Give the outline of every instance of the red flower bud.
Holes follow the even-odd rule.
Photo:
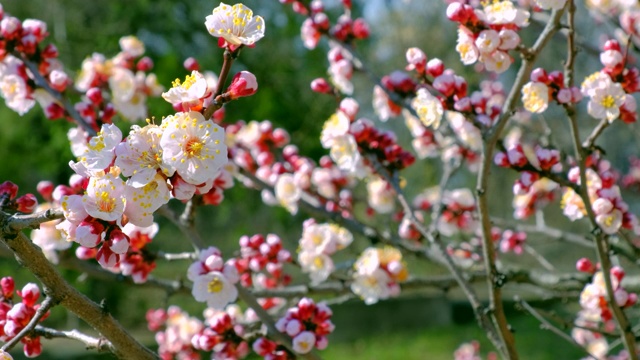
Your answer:
[[[232,80],[231,84],[225,93],[232,99],[236,99],[240,97],[250,96],[256,93],[258,88],[258,84],[255,76],[251,73],[247,71],[242,71],[237,73]]]

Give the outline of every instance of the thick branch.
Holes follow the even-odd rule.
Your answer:
[[[0,240],[6,244],[13,252],[20,263],[34,274],[42,284],[50,290],[49,296],[85,321],[100,333],[112,342],[117,356],[124,359],[157,359],[158,357],[148,349],[138,342],[104,309],[81,293],[68,283],[44,256],[40,249],[33,244],[23,233],[4,233],[0,234]],[[0,223],[3,229],[7,226],[7,215],[0,212]]]

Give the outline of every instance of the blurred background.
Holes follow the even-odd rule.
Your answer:
[[[119,51],[118,38],[132,34],[144,42],[160,83],[168,88],[175,78],[183,78],[187,72],[181,65],[186,57],[196,57],[203,70],[219,71],[222,63],[222,52],[204,26],[204,19],[218,3],[204,0],[177,1],[165,0],[95,1],[75,0],[1,0],[4,11],[21,19],[34,18],[44,20],[68,73],[76,75],[83,59],[95,52],[113,56]],[[275,0],[247,0],[243,3],[267,21],[266,37],[254,48],[243,51],[232,71],[249,70],[258,77],[259,90],[256,95],[228,104],[226,121],[245,120],[271,120],[275,126],[286,128],[302,154],[317,160],[326,153],[319,144],[319,134],[325,120],[335,111],[336,103],[332,98],[312,93],[308,85],[312,79],[327,75],[326,40],[312,52],[304,48],[298,32],[303,18]],[[439,292],[415,293],[403,298],[367,306],[356,300],[333,306],[336,329],[323,356],[328,359],[448,359],[460,344],[475,339],[479,340],[484,353],[491,349],[462,296],[454,290],[447,293]],[[456,26],[444,17],[446,3],[439,1],[407,0],[354,0],[354,17],[365,16],[371,27],[371,39],[360,43],[358,51],[378,77],[405,67],[405,49],[414,46],[422,48],[430,58],[440,57],[446,65],[469,79],[470,90],[476,90],[478,75],[461,63],[455,50]],[[0,181],[11,180],[20,186],[22,192],[34,192],[38,181],[48,179],[57,184],[67,183],[72,171],[66,164],[73,159],[66,134],[71,125],[63,121],[48,121],[37,106],[21,117],[0,103]],[[283,209],[264,206],[258,192],[237,186],[225,193],[225,199],[221,206],[203,208],[196,222],[208,244],[218,246],[225,255],[237,250],[240,235],[277,233],[291,251],[297,246],[305,214],[291,216]],[[116,318],[147,344],[154,348],[153,334],[146,329],[144,314],[147,309],[177,304],[199,317],[204,307],[183,295],[166,296],[162,291],[134,288],[120,283],[104,283],[73,271],[63,269],[68,278],[83,292],[96,301],[104,300]],[[523,359],[578,359],[584,354],[549,332],[540,329],[536,320],[521,312],[510,302],[506,307]],[[611,158],[622,164],[629,155],[638,153],[637,145],[632,140],[638,136],[637,126],[614,124],[602,139]],[[438,183],[438,161],[428,160],[414,166],[404,174],[410,185],[407,189],[410,196]],[[111,357],[83,350],[78,344],[60,340],[51,347],[45,339],[43,359],[94,359]],[[492,215],[511,218],[511,188],[515,174],[505,172],[492,185],[497,195],[492,204]],[[151,247],[169,252],[189,251],[191,247],[168,222],[158,218],[161,230]],[[360,116],[376,119],[371,107],[372,84],[364,75],[355,74],[355,96],[361,105]],[[85,328],[84,324],[57,307],[46,324],[62,329]],[[539,64],[559,70],[566,43],[559,36]],[[12,259],[0,259],[0,275],[15,275],[18,285],[34,280]],[[556,123],[553,111],[547,120],[551,123],[554,141],[565,146],[562,151],[571,152],[565,121]],[[188,263],[163,264],[154,272],[155,276],[176,279],[184,277]],[[171,106],[162,100],[152,99],[149,106],[149,115],[159,117],[172,113]],[[586,55],[580,58],[580,76],[598,70],[597,58]],[[538,249],[543,255],[554,257],[563,249],[553,242],[544,240]],[[476,177],[464,170],[454,178],[454,186],[473,186]],[[411,139],[402,120],[380,125],[396,130],[400,140]],[[573,250],[565,268],[572,268],[576,258],[591,254],[581,249]],[[566,227],[559,210],[550,210],[550,223]],[[353,256],[368,245],[365,239],[359,239],[350,251]],[[525,43],[530,44],[542,27],[534,23]],[[338,15],[338,1],[325,1],[330,14]],[[592,29],[580,34],[585,39],[592,39],[596,47],[601,39],[590,37]],[[508,85],[515,74],[510,71],[500,76]],[[422,271],[443,272],[425,265],[415,265]],[[586,118],[582,125],[588,129],[597,122]],[[538,304],[555,310],[556,304]],[[21,351],[14,350],[16,360],[22,357]]]

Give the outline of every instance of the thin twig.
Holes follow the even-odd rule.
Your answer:
[[[41,336],[47,339],[61,338],[75,340],[84,344],[87,349],[95,349],[101,352],[114,352],[114,347],[107,339],[101,338],[96,338],[85,334],[75,329],[68,331],[62,331],[44,327],[37,325],[33,332],[37,335]]]
[[[51,297],[46,296],[44,301],[40,305],[40,306],[36,311],[34,315],[26,326],[14,337],[10,340],[4,344],[0,350],[8,352],[23,338],[33,331],[38,324],[51,308],[56,305],[56,300]]]
[[[548,330],[552,332],[573,345],[578,348],[582,349],[586,354],[597,360],[599,358],[592,354],[586,349],[581,345],[576,342],[573,338],[552,324],[532,307],[524,300],[516,297],[515,301],[524,309],[530,314],[536,318],[541,324],[541,328]]]
[[[34,63],[18,52],[14,52],[13,55],[20,59],[30,71],[34,78],[36,85],[42,88],[50,94],[57,102],[61,104],[70,117],[90,136],[95,136],[96,132],[83,118],[65,96],[51,87],[45,78],[41,75],[37,64]]]

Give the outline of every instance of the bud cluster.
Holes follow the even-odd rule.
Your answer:
[[[7,342],[16,336],[24,329],[34,316],[40,305],[36,303],[40,297],[40,290],[36,284],[30,283],[26,284],[21,290],[15,291],[15,283],[12,277],[3,277],[0,281],[0,341]],[[25,355],[30,358],[40,355],[42,351],[42,347],[39,336],[32,333],[21,338],[20,341],[23,345],[23,351]],[[20,302],[15,302],[13,296],[17,294],[21,298]],[[42,321],[48,317],[49,311],[39,320]]]

